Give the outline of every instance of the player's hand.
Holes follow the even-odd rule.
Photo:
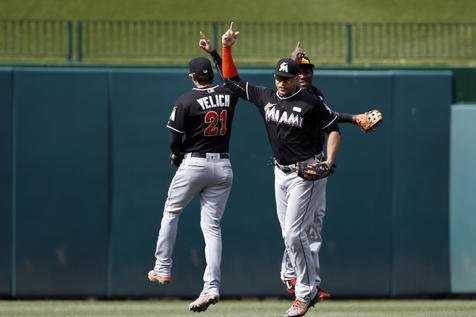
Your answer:
[[[231,47],[235,42],[240,32],[237,32],[233,31],[233,26],[234,22],[231,22],[229,29],[222,35],[222,45],[225,47]]]
[[[202,49],[208,53],[210,53],[214,50],[213,46],[211,42],[205,35],[201,30],[200,32],[200,36],[199,45]]]
[[[298,41],[296,46],[291,54],[291,59],[293,59],[295,61],[300,62],[303,57],[304,57],[306,53],[301,47],[300,41]]]

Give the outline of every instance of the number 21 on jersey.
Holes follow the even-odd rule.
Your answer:
[[[210,111],[205,114],[204,119],[206,126],[204,130],[204,136],[210,136],[225,135],[227,132],[227,111],[226,109],[219,112],[214,111]]]

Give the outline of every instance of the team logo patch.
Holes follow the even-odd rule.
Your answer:
[[[294,106],[292,110],[296,112],[301,112],[302,110],[302,108],[298,107],[295,106],[295,108]]]

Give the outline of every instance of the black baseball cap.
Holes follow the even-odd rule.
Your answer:
[[[207,58],[203,57],[196,57],[189,62],[189,74],[194,74],[199,77],[208,77],[213,76],[213,74],[212,67],[210,62]]]
[[[314,64],[312,64],[309,58],[310,57],[305,56],[303,58],[302,56],[300,63],[300,67],[309,67],[313,68],[314,66]]]
[[[296,77],[298,74],[299,64],[290,58],[281,58],[276,65],[276,68],[274,73],[276,76],[292,78],[292,77]]]

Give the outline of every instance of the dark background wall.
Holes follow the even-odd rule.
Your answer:
[[[11,68],[0,68],[0,97],[0,191],[0,282],[0,293],[5,294],[10,294],[11,280],[10,282],[12,263],[12,249],[11,232],[12,228],[11,223],[11,215],[10,211],[12,207],[12,72]]]
[[[182,215],[174,255],[174,282],[166,289],[146,282],[147,271],[153,267],[155,244],[167,190],[175,169],[168,162],[168,132],[165,125],[175,98],[192,87],[184,69],[80,68],[0,68],[0,130],[0,198],[0,294],[7,296],[115,296],[196,295],[201,289],[204,261],[197,200],[192,202]],[[328,209],[324,229],[325,242],[321,254],[324,285],[336,295],[385,296],[450,293],[448,213],[450,107],[452,100],[452,73],[448,71],[321,71],[316,80],[334,111],[356,113],[379,107],[386,118],[378,132],[366,135],[353,125],[342,125],[343,142],[338,157],[336,174],[328,180]],[[268,166],[271,154],[260,117],[253,106],[241,101],[237,110],[231,146],[231,154],[235,177],[233,188],[223,221],[222,295],[283,295],[279,279],[279,267],[283,246],[274,206],[272,166]],[[272,85],[271,70],[244,70],[241,76],[255,84]]]

